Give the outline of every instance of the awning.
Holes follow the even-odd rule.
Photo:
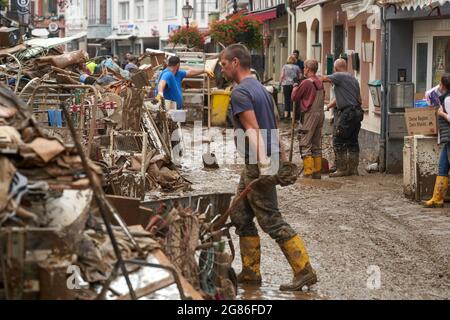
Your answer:
[[[306,10],[312,7],[317,5],[322,4],[329,1],[330,0],[306,0],[300,4],[297,8],[297,9],[301,9]]]
[[[344,12],[346,12],[347,16],[348,19],[351,20],[357,17],[359,14],[367,12],[369,8],[375,4],[375,0],[363,0],[361,1],[355,1],[341,4],[341,7]]]
[[[426,7],[442,6],[447,3],[450,3],[450,0],[376,0],[377,4],[382,5],[394,5],[398,8],[400,8],[404,10],[411,10],[422,9]]]
[[[130,35],[111,35],[105,38],[105,40],[127,40],[131,38],[132,37],[131,33]]]
[[[34,46],[48,48],[56,47],[62,45],[69,43],[82,37],[86,35],[86,34],[87,33],[83,32],[70,37],[60,38],[46,38],[48,39],[41,38],[35,38],[25,41],[25,44],[29,46]]]
[[[252,12],[247,15],[250,16],[261,21],[262,22],[273,19],[277,18],[277,11],[276,7],[268,10],[256,12]]]

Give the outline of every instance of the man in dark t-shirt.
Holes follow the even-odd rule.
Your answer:
[[[358,80],[351,74],[347,72],[347,62],[343,59],[337,59],[334,64],[335,73],[322,77],[322,81],[332,83],[334,87],[335,99],[332,100],[327,107],[328,110],[334,107],[333,145],[335,153],[335,158],[336,172],[330,174],[330,177],[338,177],[354,175],[358,175],[359,153],[360,152],[358,138],[364,113],[361,107],[361,101],[360,86]]]
[[[244,45],[234,44],[224,49],[220,56],[222,71],[226,78],[237,83],[231,94],[231,100],[234,119],[236,142],[237,149],[245,158],[246,162],[238,187],[238,194],[242,193],[251,183],[258,179],[257,183],[252,185],[251,191],[239,204],[230,217],[240,241],[240,248],[242,259],[242,271],[238,276],[238,283],[255,284],[261,284],[260,261],[261,256],[260,245],[260,240],[254,220],[255,217],[263,230],[276,240],[293,269],[294,277],[291,283],[280,286],[280,290],[291,291],[301,290],[303,286],[309,286],[317,282],[317,277],[311,266],[306,249],[301,238],[283,218],[278,208],[276,186],[271,180],[265,177],[274,175],[274,171],[280,176],[287,158],[278,136],[272,99],[262,84],[252,77],[250,70],[251,56]],[[279,157],[282,162],[278,171],[278,161]]]

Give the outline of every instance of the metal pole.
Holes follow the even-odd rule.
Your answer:
[[[97,183],[97,180],[94,176],[92,170],[89,166],[88,161],[77,136],[76,132],[65,104],[62,102],[61,107],[63,111],[76,148],[79,154],[85,171],[87,175],[94,193],[94,197],[106,227],[108,233],[119,265],[123,275],[124,276],[132,299],[136,300],[136,296],[130,280],[128,272],[116,239],[112,228],[110,219],[108,214],[109,210],[108,206],[105,201],[103,192],[101,188]]]

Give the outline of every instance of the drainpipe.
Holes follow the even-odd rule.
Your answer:
[[[388,114],[387,95],[388,73],[388,60],[389,62],[388,41],[389,37],[387,28],[386,27],[386,10],[382,6],[381,11],[383,28],[384,32],[382,32],[382,52],[384,52],[382,64],[383,68],[382,73],[382,86],[383,90],[382,95],[382,103],[380,139],[379,162],[379,172],[386,172],[386,165],[387,133],[387,126]]]
[[[288,49],[289,53],[288,54],[292,53],[295,48],[295,35],[296,25],[295,12],[292,12],[291,7],[290,9],[290,4],[292,0],[286,0],[286,4],[285,6],[288,13],[291,18],[291,36],[288,43]],[[292,47],[289,47],[289,43],[290,45]]]

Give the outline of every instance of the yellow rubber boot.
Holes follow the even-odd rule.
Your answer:
[[[431,208],[436,208],[443,207],[444,203],[444,199],[448,189],[448,186],[449,180],[447,176],[437,176],[436,178],[434,190],[433,195],[431,199],[423,203],[424,207]]]
[[[247,237],[240,237],[240,247],[242,262],[242,269],[241,273],[237,277],[238,283],[245,284],[257,285],[261,284],[262,280],[260,270],[261,251],[260,244],[260,240],[259,236],[249,236]]]
[[[306,156],[303,160],[304,171],[303,172],[303,177],[308,178],[312,177],[314,165],[314,160],[312,156]]]
[[[313,179],[321,179],[322,160],[322,157],[320,156],[316,157],[314,157],[314,164],[312,176]]]
[[[315,273],[310,264],[309,257],[306,249],[302,240],[298,234],[291,239],[279,244],[282,251],[287,259],[293,270],[294,276],[292,282],[288,284],[283,284],[279,287],[281,291],[297,291],[302,290],[302,286],[311,286],[317,282],[317,277]]]

